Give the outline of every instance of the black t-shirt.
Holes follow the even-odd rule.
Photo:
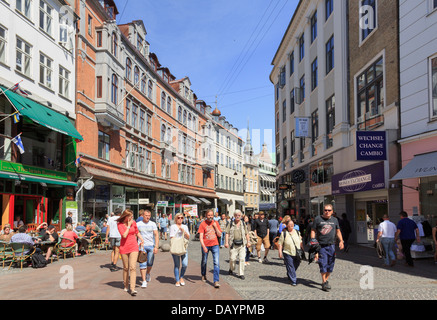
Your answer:
[[[256,219],[254,225],[254,229],[255,229],[258,236],[262,238],[264,238],[267,234],[267,230],[269,230],[270,226],[270,224],[267,219],[264,219],[262,222],[260,219]]]
[[[316,238],[320,245],[330,245],[335,244],[336,234],[337,229],[339,229],[339,223],[337,218],[331,216],[330,219],[327,219],[322,216],[317,216],[314,221],[312,228],[316,231]]]
[[[50,234],[46,231],[44,235],[42,237],[42,241],[50,241]],[[56,231],[51,235],[54,239],[53,243],[58,242],[58,235]]]

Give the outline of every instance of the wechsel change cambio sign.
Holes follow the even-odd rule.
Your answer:
[[[356,141],[357,161],[380,161],[387,160],[386,143],[386,131],[356,131]]]

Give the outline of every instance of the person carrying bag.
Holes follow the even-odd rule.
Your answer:
[[[174,216],[175,224],[171,225],[169,232],[170,236],[170,252],[172,255],[174,263],[174,267],[175,283],[176,287],[184,286],[185,284],[183,277],[187,268],[188,262],[188,255],[187,251],[190,235],[189,231],[187,226],[183,224],[183,214],[179,213]]]
[[[281,234],[278,244],[279,258],[284,259],[285,264],[287,271],[287,275],[293,287],[297,285],[297,279],[296,272],[300,264],[302,259],[304,259],[304,252],[302,242],[300,236],[294,228],[294,224],[292,220],[288,220],[285,228]]]

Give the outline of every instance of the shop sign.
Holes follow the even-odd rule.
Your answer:
[[[73,226],[76,226],[78,222],[78,203],[75,201],[66,201],[66,212],[65,217],[68,217],[68,213],[71,212],[72,214],[72,215]]]
[[[157,207],[167,207],[168,205],[168,201],[158,201],[157,203]]]
[[[357,161],[380,161],[387,160],[386,141],[386,131],[356,131],[356,143]]]
[[[183,211],[185,215],[194,216],[194,217],[198,217],[198,210],[197,205],[195,205],[183,204]]]
[[[149,204],[149,199],[147,198],[142,198],[138,199],[138,204]]]
[[[384,168],[384,164],[385,163],[381,162],[374,165],[367,166],[351,171],[335,175],[332,178],[332,194],[334,195],[368,191],[372,190],[385,189],[386,185],[385,180]]]
[[[0,160],[0,170],[13,173],[20,174],[25,174],[54,179],[64,180],[68,180],[68,176],[66,172],[62,172],[50,170],[43,168],[30,166],[19,163],[15,163],[2,160]]]

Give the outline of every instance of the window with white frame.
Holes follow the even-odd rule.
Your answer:
[[[30,0],[16,0],[16,9],[21,13],[27,18],[31,20],[31,13],[32,1]]]
[[[4,27],[0,25],[0,62],[6,64],[6,60],[7,44],[7,29]]]
[[[436,56],[432,58],[430,62],[431,64],[431,92],[432,101],[431,106],[432,108],[431,113],[432,117],[437,117],[437,56]]]
[[[152,99],[153,89],[153,84],[151,80],[149,80],[148,83],[148,91],[147,95],[149,99]]]
[[[61,66],[59,66],[59,92],[63,97],[68,98],[70,97],[70,92],[69,94],[70,88],[70,72]]]
[[[144,109],[140,109],[139,124],[139,130],[140,132],[144,132],[145,124],[145,117],[146,111],[145,113]]]
[[[132,103],[132,111],[131,116],[132,114],[131,122],[131,126],[135,128],[139,128],[137,127],[138,123],[138,105],[134,103]]]
[[[101,159],[108,161],[110,160],[110,136],[107,134],[103,132],[99,131],[98,150],[98,157]]]
[[[126,124],[130,125],[131,123],[131,101],[127,99],[126,100]]]
[[[49,58],[45,55],[42,53],[40,53],[40,73],[39,82],[46,87],[51,89],[52,88],[52,84],[53,64],[53,60]]]
[[[47,33],[47,34],[52,35],[52,31],[53,19],[52,14],[53,10],[45,1],[41,0],[40,0],[39,9],[39,25],[40,29]]]
[[[16,45],[16,70],[24,74],[25,75],[30,77],[31,75],[32,50],[32,46],[20,38],[17,38]]]

